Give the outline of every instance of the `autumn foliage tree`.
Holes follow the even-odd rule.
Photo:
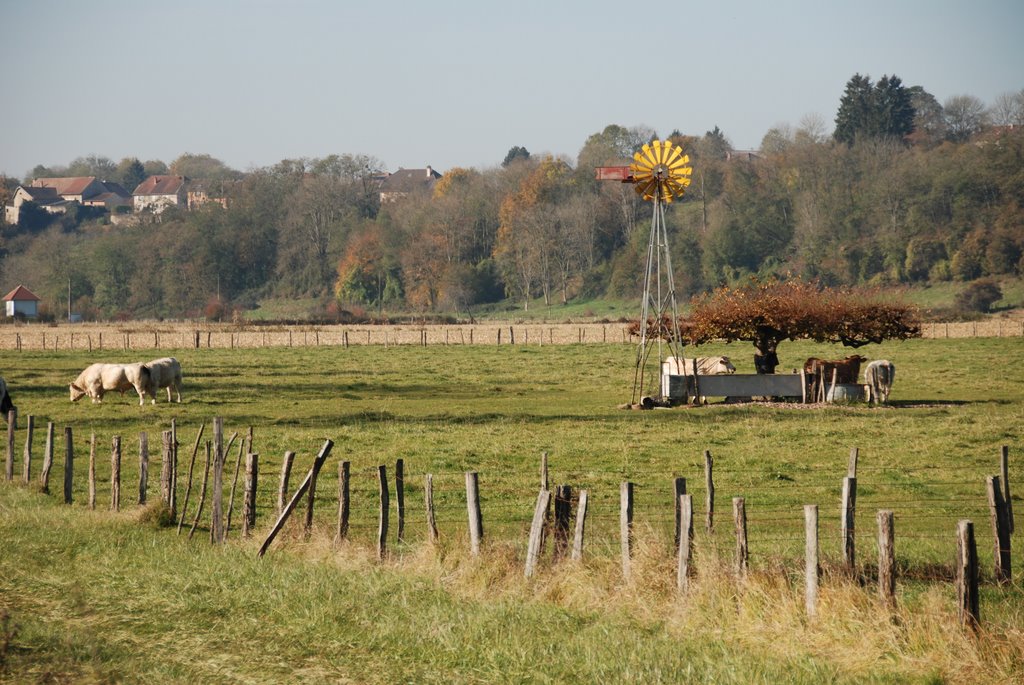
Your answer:
[[[753,342],[755,349],[754,361],[758,373],[773,373],[779,362],[776,352],[777,345],[784,340],[810,339],[819,342],[837,343],[855,348],[871,343],[920,337],[919,313],[914,306],[893,300],[892,296],[877,290],[822,287],[819,283],[800,279],[764,280],[753,279],[738,288],[723,287],[693,300],[690,315],[681,320],[681,335],[685,343],[696,345],[718,339]],[[654,327],[664,332],[666,326]]]

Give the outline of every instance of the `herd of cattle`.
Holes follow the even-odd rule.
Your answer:
[[[810,379],[821,379],[826,383],[847,384],[856,384],[862,365],[869,360],[861,355],[852,355],[840,360],[826,360],[813,357],[806,360],[803,367],[805,375]],[[736,369],[727,356],[715,356],[681,359],[669,356],[663,364],[662,374],[690,376],[730,374],[735,373]],[[868,393],[867,400],[876,404],[887,403],[895,376],[895,366],[890,360],[873,360],[864,367],[863,381]],[[705,402],[702,396],[701,403]]]
[[[145,396],[149,395],[155,405],[157,391],[167,388],[168,403],[171,401],[172,389],[176,394],[177,402],[181,402],[182,373],[180,364],[174,357],[166,357],[148,362],[124,364],[112,363],[95,363],[87,367],[70,386],[70,399],[74,402],[86,396],[90,397],[93,403],[101,403],[104,393],[111,391],[117,391],[122,394],[131,388],[138,393],[140,406],[145,404]]]

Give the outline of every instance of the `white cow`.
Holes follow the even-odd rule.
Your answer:
[[[890,360],[873,360],[864,369],[864,382],[869,388],[869,402],[878,403],[887,403],[895,376],[895,366]]]
[[[693,376],[696,364],[696,375],[719,375],[735,373],[736,369],[727,356],[700,357],[693,359],[684,358],[682,359],[670,356],[662,364],[662,376],[671,375]],[[700,396],[700,404],[706,404],[706,397]],[[663,386],[663,394],[668,394],[667,388]],[[689,395],[687,401],[692,400]]]
[[[150,378],[148,392],[152,398],[152,403],[156,404],[156,395],[162,387],[167,389],[168,402],[171,402],[172,388],[177,396],[177,403],[181,402],[182,373],[180,363],[174,357],[166,357],[148,362],[143,365],[149,370]]]
[[[73,403],[88,394],[93,403],[100,403],[104,394],[109,391],[117,391],[122,394],[133,387],[138,394],[140,406],[144,404],[144,396],[150,384],[150,372],[142,363],[125,364],[107,363],[95,363],[86,368],[70,386],[70,398]]]

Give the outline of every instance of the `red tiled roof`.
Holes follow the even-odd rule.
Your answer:
[[[56,189],[58,195],[81,195],[86,188],[97,179],[93,176],[88,177],[43,178],[33,180],[32,185],[36,187],[48,187]]]
[[[40,301],[40,298],[35,295],[21,284],[7,294],[3,299],[3,301],[12,301],[16,300],[21,301],[31,300],[34,301]]]
[[[146,179],[135,188],[133,195],[167,195],[176,194],[187,181],[186,177],[178,175],[154,175]]]

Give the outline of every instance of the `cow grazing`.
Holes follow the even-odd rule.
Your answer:
[[[4,379],[0,377],[0,412],[7,421],[10,411],[16,411],[16,407],[14,406],[8,390],[7,385]]]
[[[150,386],[150,372],[142,363],[126,364],[104,363],[95,363],[86,368],[70,386],[70,398],[73,403],[85,396],[89,396],[93,403],[100,403],[105,393],[109,391],[117,391],[122,394],[133,387],[138,394],[140,406],[144,404],[144,396]]]
[[[179,404],[181,400],[182,373],[180,363],[174,357],[166,357],[145,363],[144,367],[148,369],[150,376],[148,391],[152,398],[152,403],[156,404],[156,395],[162,387],[167,389],[168,402],[171,402],[172,388],[175,392]]]
[[[662,375],[672,375],[693,376],[696,365],[696,376],[707,375],[719,375],[735,373],[736,369],[727,356],[699,357],[694,359],[678,358],[670,356],[662,364]],[[701,404],[706,404],[706,396],[700,396],[699,400]],[[688,395],[687,401],[693,399]]]
[[[895,366],[890,360],[873,360],[864,368],[864,382],[869,388],[869,402],[877,403],[887,403],[895,375]]]

